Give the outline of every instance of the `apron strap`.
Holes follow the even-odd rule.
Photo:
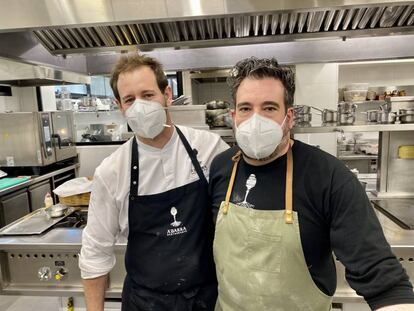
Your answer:
[[[138,196],[139,175],[139,159],[138,146],[135,135],[134,136],[132,143],[132,150],[130,176],[130,192],[132,195],[132,189],[136,189],[136,196]]]
[[[190,145],[185,137],[181,131],[176,125],[175,128],[176,129],[180,139],[182,142],[188,154],[197,173],[201,181],[205,183],[206,184],[208,184],[207,180],[197,159],[196,153],[196,149],[192,149]]]
[[[291,148],[291,144],[289,142],[289,148],[287,154],[286,184],[285,199],[285,224],[293,224],[293,186],[292,188],[293,182],[293,156]],[[230,199],[234,184],[238,164],[242,154],[240,150],[231,158],[236,163],[234,163],[227,191],[223,208],[223,215],[228,213]]]
[[[232,157],[232,160],[236,163],[234,163],[230,180],[226,195],[223,209],[223,213],[226,214],[227,214],[229,206],[229,202],[233,188],[238,164],[242,154],[240,150]]]
[[[293,175],[293,157],[291,148],[291,144],[289,142],[289,147],[287,155],[287,162],[286,181],[285,202],[285,223],[288,224],[293,224],[293,201],[292,197],[293,197],[292,193]]]

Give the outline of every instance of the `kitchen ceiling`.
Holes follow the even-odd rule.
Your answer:
[[[136,50],[147,51],[163,47],[184,48],[195,48],[260,43],[295,41],[336,37],[349,38],[414,33],[414,1],[336,1],[332,0],[312,1],[269,1],[201,0],[157,1],[133,0],[128,1],[114,0],[101,0],[86,4],[85,1],[75,0],[70,1],[42,0],[27,20],[28,12],[15,12],[13,4],[8,12],[0,13],[0,21],[4,17],[0,31],[30,29],[47,50],[54,55]],[[27,19],[18,26],[13,16]],[[32,5],[29,0],[20,0],[20,5],[27,2],[29,12]],[[0,0],[0,4],[10,1]]]

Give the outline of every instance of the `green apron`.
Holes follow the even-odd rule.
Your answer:
[[[214,254],[219,285],[219,294],[215,311],[271,311],[326,311],[331,309],[332,298],[320,291],[313,281],[307,267],[302,248],[301,243],[297,213],[292,210],[292,186],[293,166],[292,151],[289,147],[287,158],[286,187],[285,199],[286,203],[285,210],[258,210],[242,207],[229,202],[234,183],[238,163],[241,156],[240,150],[233,158],[234,165],[225,200],[221,204],[216,223],[214,246]]]

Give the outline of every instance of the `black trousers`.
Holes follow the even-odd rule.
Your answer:
[[[177,294],[163,294],[133,285],[127,276],[126,276],[122,296],[122,311],[214,311],[216,301],[218,293],[216,283],[211,284]]]

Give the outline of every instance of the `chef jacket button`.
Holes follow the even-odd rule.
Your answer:
[[[138,183],[135,181],[133,181],[133,184],[136,185]]]
[[[136,170],[137,168],[137,166],[133,166],[133,169]]]
[[[133,201],[134,199],[134,197],[132,195],[130,199]]]

